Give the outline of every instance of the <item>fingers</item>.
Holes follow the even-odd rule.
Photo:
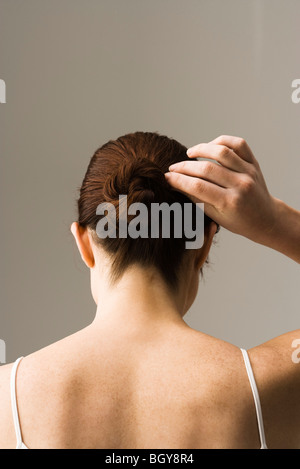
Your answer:
[[[219,206],[221,202],[225,197],[225,193],[226,189],[205,180],[179,173],[175,172],[170,172],[165,174],[165,176],[168,182],[174,189],[178,190],[188,196],[194,202],[202,202],[214,205]]]
[[[224,167],[213,162],[205,161],[183,161],[178,163],[174,164],[169,167],[169,171],[173,172],[173,171],[190,176],[197,177],[216,184],[221,187],[225,188],[234,187],[238,182],[239,172],[234,172]]]
[[[210,143],[218,144],[227,146],[233,149],[237,155],[238,155],[246,161],[253,163],[255,159],[253,154],[251,150],[246,141],[242,138],[234,136],[222,135],[215,139],[211,142]]]
[[[187,155],[191,158],[199,158],[197,157],[207,158],[215,160],[223,166],[233,171],[242,172],[246,172],[247,166],[248,163],[239,156],[230,148],[224,145],[209,143],[201,143],[193,147],[188,150]]]
[[[171,172],[165,174],[167,180],[173,188],[183,193],[195,202],[203,202],[213,210],[222,212],[226,199],[231,193],[230,189],[235,188],[239,188],[241,184],[248,187],[250,183],[253,184],[252,178],[259,168],[259,166],[251,150],[244,139],[232,136],[222,135],[208,143],[202,143],[190,148],[186,154],[191,158],[205,158],[211,160],[215,160],[218,164],[213,161],[183,161],[170,166],[169,171]]]
[[[225,135],[221,135],[207,144],[208,145],[218,145],[229,148],[227,149],[232,149],[236,155],[237,155],[245,161],[249,163],[256,164],[257,162],[251,150],[246,141],[242,138],[234,136]],[[188,151],[188,156],[194,156],[194,154],[197,150],[198,145],[191,147]]]

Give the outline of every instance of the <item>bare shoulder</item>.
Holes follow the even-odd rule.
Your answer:
[[[189,352],[190,356],[189,360],[191,365],[193,364],[200,369],[200,376],[205,370],[206,382],[210,387],[209,378],[214,383],[219,382],[222,390],[222,395],[225,396],[226,383],[236,382],[235,387],[227,386],[233,392],[240,392],[245,383],[247,384],[247,378],[241,349],[237,346],[231,343],[193,329],[189,334]],[[218,387],[212,387],[216,390]]]
[[[249,350],[249,355],[261,399],[264,418],[268,434],[273,446],[277,448],[300,448],[300,431],[299,427],[300,415],[300,404],[299,400],[300,390],[300,329],[283,334]]]
[[[62,414],[66,407],[65,402],[72,384],[71,370],[74,369],[74,362],[71,367],[71,357],[66,353],[65,340],[53,344],[24,357],[19,364],[16,377],[16,397],[23,441],[29,448],[36,446],[35,441],[39,441],[42,446],[49,443],[55,446],[56,441],[51,441],[51,437],[59,437],[60,427],[54,428],[54,422],[63,422]],[[11,372],[13,363],[2,366],[0,370],[0,448],[16,448],[16,436],[13,422],[10,387]]]
[[[0,394],[5,388],[8,380],[8,382],[9,382],[11,370],[13,365],[13,363],[8,363],[10,364],[7,364],[0,366]]]
[[[208,359],[213,358],[216,363],[226,361],[230,364],[230,361],[242,358],[241,349],[235,345],[229,342],[223,340],[202,332],[190,328],[190,338],[192,346],[203,350],[203,353],[206,354]]]
[[[259,345],[249,350],[249,354],[252,362],[257,371],[262,370],[267,378],[273,381],[280,380],[292,380],[296,385],[300,386],[300,328],[283,334]]]
[[[10,380],[13,363],[2,365],[0,368],[0,429],[0,448],[15,448],[16,441],[15,436],[13,424],[12,411],[10,389]]]
[[[13,365],[13,363],[9,363],[11,364],[6,364],[1,366],[0,369],[0,415],[3,415],[2,410],[4,405],[4,401],[6,401],[5,397],[10,397],[8,392],[7,392],[10,387],[10,380],[11,372]]]

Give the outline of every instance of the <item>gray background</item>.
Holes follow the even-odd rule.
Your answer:
[[[300,137],[299,132],[300,104],[292,104],[292,80],[300,77],[299,48],[300,33],[299,26],[300,4],[298,0],[61,0],[0,0],[0,78],[4,79],[7,87],[7,104],[0,104],[1,158],[0,206],[1,212],[1,305],[0,338],[6,341],[7,362],[36,350],[78,330],[93,321],[95,310],[89,287],[89,272],[82,263],[68,227],[76,217],[75,200],[89,160],[96,148],[110,139],[136,130],[155,131],[173,137],[187,146],[210,140],[223,133],[245,137],[259,161],[271,193],[299,210]],[[192,327],[248,349],[279,334],[299,327],[299,265],[270,249],[256,245],[222,229],[210,256],[211,264],[207,269],[195,303],[185,318]]]

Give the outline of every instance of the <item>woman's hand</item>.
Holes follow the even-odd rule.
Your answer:
[[[205,158],[215,161],[183,161],[170,166],[169,171],[166,175],[167,180],[172,187],[182,192],[195,202],[205,202],[205,213],[217,223],[235,233],[247,237],[253,241],[273,248],[282,252],[300,262],[300,213],[289,207],[279,200],[270,195],[258,163],[245,140],[238,137],[223,135],[208,143],[202,143],[192,147],[186,152],[190,158]],[[285,246],[289,243],[283,238],[288,231],[289,224],[293,232],[293,245],[292,252],[287,252],[291,249]]]

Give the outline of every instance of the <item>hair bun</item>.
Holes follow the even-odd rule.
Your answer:
[[[137,202],[149,203],[157,201],[157,202],[165,200],[169,191],[169,188],[165,179],[162,169],[150,160],[145,158],[134,158],[124,160],[115,172],[109,176],[105,182],[103,190],[103,194],[106,201],[109,202],[117,201],[119,199],[119,195],[128,195],[128,203]]]

